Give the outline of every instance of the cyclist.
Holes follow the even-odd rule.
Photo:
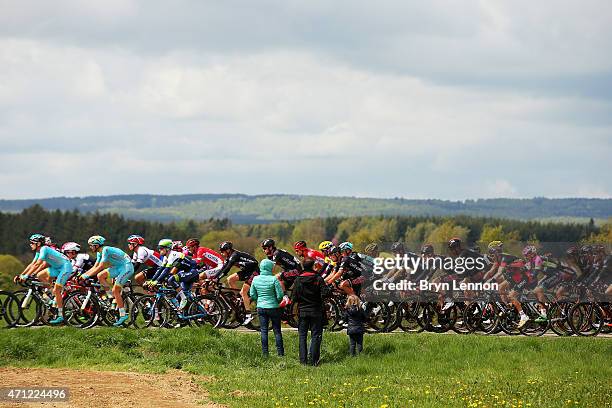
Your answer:
[[[539,255],[537,249],[534,245],[528,245],[521,251],[527,262],[525,266],[529,274],[533,277],[543,276],[537,283],[534,293],[539,302],[538,306],[540,315],[534,322],[541,323],[548,321],[547,311],[544,305],[549,302],[544,293],[556,288],[555,299],[560,299],[564,292],[563,287],[559,285],[563,282],[571,279],[572,275],[568,269],[562,267],[561,263],[549,257]]]
[[[96,263],[89,254],[84,253],[80,253],[81,248],[79,244],[75,242],[65,242],[61,248],[61,252],[68,257],[72,265],[74,274],[78,276],[82,274],[85,271],[89,270]]]
[[[173,251],[185,253],[186,251],[186,249],[182,241],[178,240],[174,240],[173,242],[172,240],[172,248],[171,248]]]
[[[593,283],[602,286],[604,291],[606,290],[610,282],[610,278],[612,277],[612,255],[608,255],[605,245],[598,244],[593,247],[594,257],[594,267],[596,271],[596,278]]]
[[[199,272],[196,262],[182,252],[182,245],[177,245],[171,239],[161,239],[158,244],[158,250],[163,259],[161,264],[153,276],[151,281],[145,283],[146,287],[154,286],[159,282],[166,282],[168,286],[177,290],[177,295],[180,301],[178,308],[183,311],[188,302],[193,284],[199,279]]]
[[[53,237],[47,236],[45,238],[45,246],[47,246],[59,252],[60,250],[52,238]]]
[[[227,281],[231,288],[238,289],[237,282],[242,280],[243,284],[240,289],[240,293],[242,297],[244,306],[246,311],[246,315],[243,324],[247,324],[251,322],[254,317],[251,312],[250,307],[251,300],[248,295],[252,280],[255,276],[259,275],[259,264],[256,258],[245,252],[239,251],[234,249],[231,241],[224,241],[219,246],[219,251],[225,260],[223,265],[217,276],[219,279],[226,275],[234,266],[238,267],[240,271],[229,276]]]
[[[261,241],[261,247],[267,258],[275,263],[275,265],[280,267],[282,271],[275,277],[280,281],[282,288],[285,292],[292,287],[296,278],[303,270],[302,266],[299,260],[288,252],[282,249],[277,248],[273,239],[269,238]],[[285,307],[291,303],[289,297],[285,294],[281,302],[279,307]]]
[[[132,258],[132,262],[134,269],[135,276],[134,277],[136,284],[141,285],[147,280],[152,278],[157,268],[162,265],[161,256],[158,252],[152,250],[145,246],[145,240],[142,236],[133,234],[127,238],[128,246],[129,250],[133,251]]]
[[[484,276],[485,281],[497,275],[503,277],[504,281],[499,286],[499,291],[502,299],[508,298],[519,313],[519,320],[517,328],[520,328],[526,324],[529,318],[523,311],[521,304],[518,300],[518,295],[529,283],[533,279],[525,273],[524,264],[516,256],[509,254],[503,252],[503,241],[496,240],[489,243],[488,248],[488,252],[493,265],[489,271]]]
[[[459,259],[463,256],[475,257],[472,251],[463,247],[462,239],[455,237],[449,239],[447,246],[450,259]],[[443,267],[431,272],[436,277],[432,278],[433,283],[443,282],[447,283],[453,281],[464,279],[463,274],[455,270],[448,270]],[[454,305],[452,299],[449,295],[448,298],[446,290],[440,290],[438,293],[438,304],[442,312],[444,312]],[[426,254],[425,259],[431,257],[433,252],[433,246],[423,245],[422,252]],[[445,263],[445,257],[439,256],[441,258],[441,263]]]
[[[331,276],[330,281],[332,282],[341,279],[339,287],[348,295],[359,295],[363,283],[365,279],[364,274],[366,272],[365,267],[358,253],[353,252],[353,244],[350,242],[344,242],[332,252],[330,251],[333,260],[339,262],[335,273]]]
[[[326,265],[325,256],[322,252],[317,250],[308,248],[306,242],[301,240],[294,243],[293,247],[296,254],[304,262],[310,260],[314,262],[313,270],[318,273],[321,273],[323,269]]]
[[[387,282],[394,282],[409,278],[413,271],[407,264],[401,267],[392,268],[385,275],[380,281]],[[395,257],[404,258],[406,255],[409,258],[415,258],[418,256],[411,252],[406,251],[406,249],[403,243],[398,241],[399,242],[394,242],[391,246],[391,251]]]
[[[444,259],[441,255],[435,254],[435,250],[432,244],[427,243],[422,245],[421,250],[421,257],[422,261],[419,266],[412,275],[411,280],[417,282],[421,280],[430,279],[443,263]]]
[[[199,239],[191,238],[186,241],[186,246],[187,251],[186,255],[190,256],[200,269],[201,272],[199,276],[200,280],[215,276],[221,270],[223,263],[222,255],[216,251],[206,247],[201,247]]]
[[[86,278],[96,276],[103,288],[109,288],[108,278],[115,280],[112,289],[112,294],[116,301],[119,312],[119,318],[113,325],[120,328],[129,318],[126,312],[124,302],[121,295],[123,287],[134,274],[134,268],[130,257],[121,249],[105,245],[106,240],[103,236],[95,235],[88,239],[88,245],[92,252],[96,253],[96,264],[88,271],[81,275]]]
[[[461,283],[467,283],[465,284],[482,282],[484,275],[489,270],[487,258],[478,252],[479,246],[462,249],[460,245],[459,248],[449,248],[450,257],[456,259],[456,261],[461,260],[461,265],[462,271],[458,275],[463,277]],[[474,291],[465,290],[466,298],[471,299],[474,297]],[[457,269],[459,265],[455,264],[455,269]],[[460,240],[457,238],[453,238],[454,241]]]
[[[369,243],[364,249],[364,254],[372,259],[377,258],[380,256],[380,250],[378,244],[374,243]]]
[[[330,249],[334,247],[333,243],[330,241],[322,241],[319,245],[319,251],[325,256],[324,260],[325,264],[321,269],[320,274],[325,278],[329,276],[334,270],[336,266],[336,262],[332,260],[329,254]]]
[[[50,284],[51,279],[55,279],[55,283],[53,287],[53,291],[57,308],[57,316],[48,323],[55,325],[64,323],[63,308],[63,301],[62,296],[63,288],[73,271],[72,265],[69,259],[65,255],[46,245],[44,236],[40,234],[33,234],[29,240],[31,250],[36,253],[33,261],[16,280],[23,281],[31,276],[36,277],[43,282]]]

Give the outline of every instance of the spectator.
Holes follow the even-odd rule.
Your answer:
[[[249,292],[249,297],[257,302],[257,310],[261,326],[261,334],[262,352],[264,356],[268,356],[268,337],[269,323],[270,321],[274,332],[277,352],[279,356],[284,356],[284,347],[281,329],[281,310],[278,305],[283,296],[283,291],[279,281],[272,273],[274,262],[265,258],[260,264],[260,275],[255,277],[252,282]]]
[[[365,331],[365,326],[366,316],[362,306],[361,301],[357,295],[349,295],[346,305],[346,314],[344,320],[348,322],[347,330],[347,334],[349,337],[349,343],[350,345],[349,350],[351,355],[355,356],[363,351],[363,339]]]
[[[320,349],[322,340],[323,324],[323,297],[327,292],[327,287],[322,277],[313,271],[314,262],[310,260],[303,263],[303,272],[296,278],[292,295],[292,301],[298,305],[299,358],[302,364],[310,364],[314,366],[318,365],[320,360]],[[310,350],[307,349],[307,343],[308,331],[311,332]]]

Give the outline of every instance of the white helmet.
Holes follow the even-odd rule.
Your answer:
[[[61,250],[63,252],[70,251],[74,251],[79,252],[80,250],[81,249],[79,244],[75,242],[67,242],[62,245]]]

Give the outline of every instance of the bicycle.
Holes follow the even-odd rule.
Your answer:
[[[222,307],[218,301],[209,299],[202,295],[195,297],[190,291],[186,294],[188,301],[184,309],[179,308],[179,302],[176,296],[177,294],[175,289],[160,286],[155,289],[155,295],[142,295],[136,302],[131,312],[131,321],[135,328],[160,327],[171,328],[183,325],[191,325],[202,326],[208,323],[214,328],[218,328],[223,323],[223,311]]]

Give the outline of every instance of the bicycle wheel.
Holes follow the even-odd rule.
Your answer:
[[[15,299],[12,292],[4,291],[0,291],[0,328],[10,328],[15,326],[20,318],[21,312],[19,302]]]
[[[101,321],[103,322],[108,326],[113,326],[120,316],[118,306],[114,299],[110,298],[102,300],[96,296],[97,299],[100,305],[100,309]],[[124,307],[128,316],[131,316],[131,310],[133,307],[134,302],[134,298],[130,294],[122,293],[122,298],[124,303]],[[131,323],[131,320],[129,320],[123,325],[128,327]]]
[[[447,332],[452,328],[457,317],[457,309],[455,305],[453,305],[444,311],[440,310],[438,305],[434,303],[428,303],[424,306],[421,319],[420,319],[426,330],[437,333],[443,333]]]
[[[298,305],[297,303],[293,303],[287,307],[285,307],[284,316],[288,325],[293,328],[297,328],[298,326]]]
[[[14,292],[13,297],[9,299],[9,304],[5,307],[8,309],[20,308],[21,312],[20,317],[16,324],[16,327],[30,327],[38,323],[43,311],[43,306],[41,300],[33,294],[34,290],[30,289],[28,290],[22,290]],[[16,301],[17,305],[12,304]]]
[[[147,295],[143,296],[140,296],[132,308],[130,315],[130,319],[133,326],[139,329],[154,326],[158,327],[162,325],[162,319],[159,308],[157,308],[156,301],[156,297],[151,295]]]
[[[93,301],[93,296],[88,297],[88,293],[75,292],[68,295],[68,296],[64,301],[64,317],[68,325],[84,329],[93,327],[96,323],[99,317],[99,304],[95,301]]]
[[[518,324],[520,320],[520,316],[518,311],[513,304],[502,310],[499,313],[499,325],[503,332],[509,335],[518,335],[520,332],[518,328]]]
[[[529,318],[526,324],[522,326],[519,330],[521,334],[528,336],[536,337],[541,336],[549,329],[550,325],[550,321],[549,319],[543,322],[539,322],[535,321],[541,316],[539,310],[545,306],[542,303],[536,301],[532,302],[528,302],[522,303],[522,308],[524,312]]]
[[[389,306],[383,302],[376,302],[374,303],[369,303],[366,307],[366,322],[370,329],[374,332],[380,332],[384,331],[390,325],[391,321],[391,315]]]
[[[495,303],[489,302],[476,301],[469,304],[464,311],[464,315],[465,323],[471,332],[481,332],[485,334],[491,334],[495,332],[498,326],[498,317],[496,311]]]
[[[571,309],[571,304],[567,303],[553,303],[549,308],[548,312],[548,316],[550,320],[551,324],[550,326],[551,330],[559,336],[570,336],[574,334],[569,324],[568,317],[570,307]]]
[[[213,296],[205,295],[200,295],[190,302],[187,308],[187,317],[198,326],[202,326],[208,324],[215,328],[217,328],[221,326],[223,322],[224,311],[221,302]]]
[[[242,300],[231,292],[227,292],[221,300],[221,304],[224,312],[223,319],[222,327],[228,329],[235,329],[239,327],[244,320],[243,309],[242,304]]]
[[[582,302],[575,305],[570,309],[569,316],[569,325],[575,333],[581,336],[595,336],[600,333],[603,328],[604,322],[604,314],[602,309],[596,303]]]
[[[425,326],[421,324],[420,316],[422,315],[423,309],[422,304],[418,302],[402,302],[398,308],[398,313],[401,314],[399,323],[399,327],[405,332],[410,333],[419,333],[425,330]]]
[[[343,329],[342,323],[340,325],[341,317],[341,310],[339,306],[333,298],[327,298],[323,300],[324,323],[329,331],[338,331]]]

